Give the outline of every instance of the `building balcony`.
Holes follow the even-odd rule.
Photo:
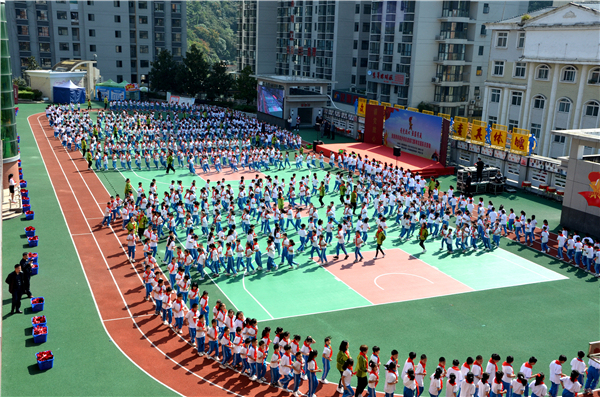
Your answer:
[[[437,75],[431,78],[432,83],[442,86],[448,86],[452,87],[461,86],[465,83],[469,83],[470,79],[470,73],[464,73],[459,75]]]
[[[438,64],[447,65],[451,66],[454,65],[464,65],[471,62],[471,59],[466,59],[465,54],[454,54],[442,53],[437,56],[433,57],[433,61]]]
[[[466,33],[464,34],[459,34],[455,32],[442,32],[442,34],[436,35],[435,36],[435,41],[442,42],[461,44],[465,44],[473,41],[472,39],[468,39]]]

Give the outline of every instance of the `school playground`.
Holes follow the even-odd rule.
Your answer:
[[[157,179],[159,193],[173,180],[180,180],[188,187],[194,177],[198,186],[223,178],[235,187],[241,174],[249,181],[257,172],[204,174],[198,169],[195,177],[178,168],[176,175],[165,175],[163,170],[91,173],[78,152],[65,152],[48,127],[43,105],[21,104],[17,118],[23,171],[35,212],[35,221],[16,218],[3,222],[3,273],[8,274],[23,252],[39,252],[40,273],[32,278],[32,293],[46,298],[44,313],[48,320],[48,342],[35,346],[31,336],[31,310],[27,301],[23,300],[24,315],[10,315],[10,297],[4,292],[2,334],[2,375],[1,392],[2,396],[105,395],[287,396],[283,391],[254,383],[199,356],[184,339],[175,335],[152,316],[152,304],[143,300],[142,269],[126,260],[120,221],[111,228],[100,228],[103,206],[110,195],[123,194],[125,177],[135,185]],[[432,369],[440,356],[464,361],[467,356],[513,355],[518,366],[534,354],[539,360],[534,370],[548,372],[548,364],[562,353],[572,359],[579,350],[587,350],[588,342],[600,339],[600,299],[598,279],[534,249],[503,238],[499,250],[449,254],[439,250],[439,240],[426,242],[427,252],[422,251],[415,240],[398,241],[399,227],[391,224],[384,246],[386,257],[374,260],[374,232],[362,251],[366,260],[355,264],[352,244],[347,245],[349,260],[333,260],[333,249],[328,250],[330,263],[322,267],[309,256],[309,249],[296,257],[300,269],[288,270],[286,265],[274,273],[200,280],[200,290],[208,290],[212,305],[219,298],[231,307],[259,320],[259,329],[281,327],[303,337],[310,335],[319,342],[313,346],[320,351],[323,337],[332,336],[335,356],[340,340],[349,340],[351,355],[356,356],[360,344],[380,345],[382,360],[387,360],[390,350],[397,349],[402,363],[410,351],[428,355]],[[559,231],[560,203],[520,192],[483,198],[549,221],[552,230]],[[54,369],[41,373],[36,367],[35,352],[51,349],[55,356]],[[293,168],[265,173],[289,180],[294,173],[300,176],[315,172],[321,180],[323,171]],[[33,250],[27,246],[23,228],[34,225],[41,244]],[[316,391],[320,397],[337,395],[333,384]],[[440,177],[443,190],[456,182],[455,176]],[[315,131],[300,131],[305,141],[313,142]],[[328,380],[338,383],[339,373],[332,368]],[[324,201],[340,203],[337,195],[329,194]],[[159,260],[164,256],[164,243],[159,244]],[[338,136],[335,142],[325,140],[325,144],[344,143]],[[289,238],[299,240],[293,228]]]

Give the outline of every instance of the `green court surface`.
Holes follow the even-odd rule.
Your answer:
[[[598,280],[581,271],[522,245],[502,239],[501,248],[489,253],[448,254],[438,250],[439,241],[425,243],[429,251],[423,255],[416,241],[398,242],[399,227],[391,226],[383,249],[398,248],[470,287],[472,292],[378,305],[374,305],[307,256],[309,252],[296,256],[301,268],[291,271],[283,268],[274,273],[234,278],[204,279],[200,288],[209,291],[212,303],[218,299],[260,320],[259,327],[281,327],[293,334],[312,336],[319,342],[313,346],[320,351],[323,337],[332,336],[335,355],[341,339],[349,340],[351,355],[356,358],[360,344],[380,346],[382,359],[387,361],[391,349],[398,349],[402,362],[410,350],[429,355],[428,372],[432,371],[439,356],[462,361],[468,356],[498,354],[503,358],[512,354],[518,366],[534,354],[539,360],[536,371],[548,372],[548,364],[561,353],[573,358],[578,350],[586,350],[588,342],[600,339],[600,297]],[[21,105],[18,118],[25,177],[28,181],[36,215],[35,226],[39,229],[41,273],[32,280],[34,294],[46,297],[45,313],[49,318],[50,340],[41,348],[31,345],[30,315],[5,316],[11,305],[5,291],[2,348],[2,395],[172,395],[171,391],[151,379],[129,361],[111,342],[103,328],[40,156],[25,119],[27,114],[43,111],[43,105]],[[514,194],[483,198],[536,216],[538,220],[549,219],[551,230],[559,228],[560,204],[519,191]],[[175,178],[188,187],[193,177],[179,169],[176,178],[154,170],[138,172],[97,172],[110,194],[123,194],[124,177],[131,177],[135,187],[139,179],[147,189],[149,180],[157,178],[160,193]],[[23,249],[23,228],[29,224],[17,218],[3,223],[3,272],[7,275]],[[51,348],[57,357],[55,368],[45,373],[35,370],[34,353]],[[288,180],[294,172],[298,177],[314,171],[294,169],[268,173]],[[368,259],[375,249],[372,230],[363,253]],[[457,181],[454,176],[440,178],[443,190]],[[332,368],[328,380],[338,382],[339,374]],[[340,202],[336,196],[328,195],[326,201]],[[264,249],[266,239],[261,235],[260,242]],[[200,174],[196,184],[204,187]],[[77,302],[75,318],[72,302]],[[319,170],[316,175],[321,179],[324,172]],[[296,232],[290,236],[298,242]]]

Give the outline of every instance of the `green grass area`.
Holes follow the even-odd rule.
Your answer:
[[[378,345],[382,350],[382,360],[387,360],[392,349],[398,349],[402,361],[411,350],[429,356],[428,372],[432,373],[438,356],[445,356],[449,361],[479,354],[487,357],[495,351],[503,357],[513,355],[518,366],[534,354],[540,361],[534,370],[547,372],[550,361],[562,353],[572,358],[578,350],[586,350],[588,342],[600,339],[600,326],[598,282],[587,274],[524,246],[502,239],[502,246],[507,255],[515,255],[566,277],[562,280],[480,291],[469,293],[260,322],[258,328],[280,326],[294,334],[310,335],[320,342],[326,336],[333,336],[334,354],[341,339],[349,340],[351,356],[357,357],[359,344]],[[102,329],[80,266],[33,140],[23,129],[22,112],[42,111],[23,104],[19,117],[21,136],[27,138],[22,144],[25,177],[29,182],[36,219],[33,223],[39,229],[41,274],[33,278],[34,293],[45,296],[48,302],[45,314],[49,317],[50,337],[43,349],[52,349],[57,355],[56,368],[38,376],[26,378],[36,390],[45,384],[45,394],[97,395],[99,390],[106,395],[143,395],[168,394],[168,390],[153,381],[136,368],[116,349]],[[314,268],[306,254],[299,257],[300,270],[246,280],[246,287],[258,300],[277,299],[289,307],[304,305],[314,298],[327,308],[341,299],[334,289],[315,295],[314,290],[324,290],[319,273],[306,271]],[[2,395],[34,395],[22,380],[27,367],[35,364],[33,354],[42,349],[26,346],[30,315],[20,318],[10,317],[4,322]],[[560,205],[548,200],[520,192],[483,199],[535,215],[539,222],[547,218],[553,230],[558,227]],[[447,273],[472,266],[474,275],[490,283],[497,283],[498,274],[490,272],[487,256],[469,255],[447,257],[428,252],[427,262]],[[227,295],[249,317],[258,317],[261,312],[252,298],[238,299],[229,289],[239,291],[241,282],[240,278],[222,283],[224,294],[215,283],[205,280],[201,288],[209,291],[212,303],[221,298],[231,307]],[[20,236],[28,223],[15,220],[4,223],[4,258],[19,258],[24,241]],[[116,172],[99,172],[98,176],[111,193],[123,193],[123,176]],[[386,248],[398,247],[415,256],[419,249],[412,241],[399,245],[394,238],[386,240]],[[76,299],[82,321],[74,321],[65,306]],[[189,186],[191,177],[181,170],[176,177],[160,177],[159,181],[184,180],[184,186]],[[288,180],[292,174],[307,175],[309,170],[270,172]],[[140,175],[146,183],[164,172],[142,171]],[[97,357],[103,357],[86,366],[81,365],[90,351]],[[440,178],[444,189],[450,184],[456,185],[456,177]],[[338,374],[333,368],[328,380],[338,382]],[[267,290],[262,283],[272,279],[272,290]],[[7,259],[3,265],[4,272],[13,265]],[[520,274],[514,273],[514,284],[519,284]],[[334,196],[328,196],[326,202],[339,200]],[[392,228],[390,234],[397,237],[398,229]],[[11,302],[4,300],[4,313]],[[370,244],[363,252],[374,250]],[[48,268],[62,270],[53,274]],[[317,171],[319,180],[324,171]],[[319,343],[314,348],[323,349]],[[82,386],[80,379],[87,379]]]
[[[31,321],[32,314],[28,298],[22,301],[23,314],[9,315],[11,304],[10,294],[4,289],[2,328],[2,372],[1,395],[6,396],[25,396],[142,395],[163,396],[175,394],[151,378],[130,362],[110,339],[102,324],[53,189],[27,121],[27,115],[44,111],[46,105],[21,105],[17,119],[24,177],[27,181],[35,217],[34,221],[25,221],[23,216],[3,222],[3,272],[6,277],[20,259],[22,252],[38,252],[40,273],[32,277],[31,289],[34,296],[44,296],[46,303],[42,314],[47,316],[49,334],[47,342],[39,345],[33,344]],[[55,356],[54,368],[45,372],[39,372],[34,353],[51,349]],[[40,240],[40,247],[28,248],[24,236],[24,227],[33,225]]]

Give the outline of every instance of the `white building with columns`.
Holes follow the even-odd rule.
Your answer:
[[[552,130],[590,129],[600,127],[600,2],[569,3],[562,6],[542,9],[526,15],[486,24],[487,29],[491,31],[491,46],[488,72],[484,90],[482,121],[508,126],[510,131],[515,127],[529,129],[539,139],[535,154],[556,158],[569,152],[570,138],[552,133]],[[588,148],[586,155],[594,149]]]

